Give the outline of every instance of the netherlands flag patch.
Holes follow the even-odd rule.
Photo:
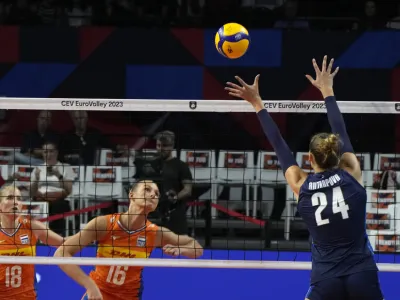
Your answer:
[[[146,245],[146,237],[142,236],[139,236],[137,240],[137,246],[140,247],[145,247]]]
[[[27,235],[21,235],[20,238],[21,244],[29,244],[29,236]]]

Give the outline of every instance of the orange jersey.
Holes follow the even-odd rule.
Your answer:
[[[147,221],[145,226],[135,231],[127,231],[120,222],[120,213],[113,215],[108,215],[107,233],[105,238],[98,242],[97,257],[110,258],[148,258],[154,248],[158,226]],[[142,273],[143,267],[113,266],[98,266],[91,272],[90,276],[96,283],[100,289],[106,295],[103,295],[104,300],[108,300],[107,293],[113,296],[109,298],[113,300],[124,299],[139,299],[142,288]]]
[[[17,300],[32,300],[36,299],[35,282],[35,272],[34,265],[0,264],[0,299]],[[32,232],[30,220],[27,218],[20,218],[18,227],[12,235],[0,229],[0,256],[36,256],[36,247],[37,239]],[[13,261],[11,257],[9,261]]]

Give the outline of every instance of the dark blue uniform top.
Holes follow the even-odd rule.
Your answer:
[[[377,270],[372,250],[366,232],[366,207],[367,197],[365,189],[347,172],[341,169],[335,169],[315,174],[310,174],[300,189],[298,205],[298,210],[308,228],[313,241],[312,250],[312,261],[311,284],[325,279],[343,276],[363,271]]]

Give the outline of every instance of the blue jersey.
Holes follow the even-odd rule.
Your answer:
[[[336,169],[314,174],[310,174],[300,189],[298,205],[298,211],[307,225],[313,241],[312,247],[312,261],[311,284],[329,278],[338,277],[369,270],[377,270],[373,252],[366,233],[366,209],[367,197],[365,189],[347,172],[341,169]]]

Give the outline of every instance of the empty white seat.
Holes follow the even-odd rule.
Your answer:
[[[366,190],[367,194],[367,211],[371,211],[378,208],[381,209],[386,209],[391,205],[396,204],[397,200],[400,195],[400,192],[398,191],[383,190],[379,190],[367,188]]]
[[[304,170],[306,172],[311,172],[312,170],[311,165],[309,159],[309,152],[297,152],[296,155],[296,160],[300,168]]]
[[[192,174],[193,180],[198,182],[202,182],[206,181],[211,183],[212,180],[216,178],[216,155],[214,151],[208,150],[181,150],[180,155],[180,159],[188,165]]]
[[[71,209],[73,211],[77,209],[75,202],[84,203],[83,208],[88,206],[88,203],[85,197],[85,166],[71,166],[72,172],[74,174],[71,194],[69,195],[67,199],[70,203]],[[72,223],[73,229],[73,233],[75,233],[76,226],[75,215],[68,218]],[[79,215],[81,221],[83,220],[84,214]],[[78,207],[81,209],[82,207]]]
[[[209,199],[214,203],[216,203],[218,198],[216,185],[214,183],[216,176],[216,155],[215,151],[209,150],[191,150],[185,149],[180,151],[180,160],[184,162],[189,166],[193,179],[194,183],[205,183],[210,184],[210,190],[204,194],[200,196],[200,197],[209,195]],[[197,214],[197,206],[194,206],[195,212]]]
[[[250,199],[250,185],[254,183],[254,177],[255,173],[254,166],[254,152],[250,151],[220,151],[218,160],[217,179],[217,186],[222,185],[244,185],[246,191],[245,208],[247,217],[249,215],[250,207],[249,201]],[[219,194],[219,191],[216,193]]]
[[[374,157],[374,165],[373,170],[378,171],[388,170],[388,169],[396,171],[400,171],[400,154],[388,153],[376,153]]]
[[[83,203],[87,204],[93,200],[98,201],[110,201],[112,200],[123,201],[123,191],[122,176],[121,167],[105,166],[98,167],[96,166],[87,166],[86,169],[85,196],[81,198],[81,208]],[[85,223],[87,223],[87,217],[86,215]]]
[[[132,182],[133,182],[133,176],[135,175],[136,169],[135,171],[134,160],[134,151],[130,152],[129,156],[120,157],[114,152],[110,149],[101,149],[100,154],[100,166],[120,166],[122,174],[121,173],[122,179],[123,181]]]
[[[356,153],[356,155],[360,163],[360,166],[362,171],[366,171],[371,170],[371,157],[370,153]]]
[[[286,182],[284,175],[277,157],[275,152],[269,152],[261,151],[258,155],[255,168],[255,183],[253,187],[253,217],[256,217],[257,209],[258,188],[268,185],[271,185],[272,188],[279,184],[285,184]],[[267,207],[270,207],[274,204],[272,203],[267,203]]]

